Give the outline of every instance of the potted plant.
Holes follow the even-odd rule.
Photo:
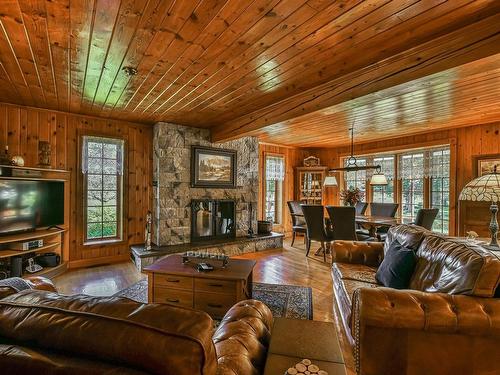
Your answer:
[[[353,188],[351,187],[349,188],[340,192],[340,196],[343,201],[345,205],[354,206],[356,205],[356,203],[362,200],[364,196],[364,193],[358,188]]]

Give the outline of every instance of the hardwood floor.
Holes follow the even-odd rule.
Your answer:
[[[290,246],[290,240],[285,240],[284,249],[268,250],[256,253],[245,254],[239,258],[258,260],[254,272],[254,281],[276,284],[283,284],[311,286],[313,294],[313,314],[314,320],[325,321],[333,321],[332,306],[332,283],[330,273],[330,261],[324,263],[321,256],[316,257],[312,255],[305,257],[305,247],[302,238],[298,237],[293,247]],[[54,279],[55,284],[61,294],[76,294],[80,293],[98,296],[110,296],[142,279],[146,276],[138,272],[131,262],[70,270]]]
[[[85,294],[95,296],[110,296],[144,278],[146,276],[138,272],[132,262],[126,262],[109,265],[97,266],[71,270],[53,279],[55,285],[60,293],[69,295],[78,294]]]

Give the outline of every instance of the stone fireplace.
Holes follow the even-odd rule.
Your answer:
[[[235,219],[236,215],[235,208],[235,200],[230,200],[195,199],[191,201],[191,242],[195,242],[214,239],[231,238],[235,238],[236,228]]]
[[[159,246],[175,245],[189,243],[193,240],[197,241],[197,237],[206,237],[207,231],[216,230],[211,235],[218,236],[217,227],[226,229],[230,222],[222,202],[233,201],[234,217],[230,233],[224,232],[225,236],[239,237],[247,235],[250,221],[254,231],[258,230],[256,209],[258,200],[258,173],[259,158],[257,137],[246,137],[223,143],[210,143],[210,130],[165,123],[157,123],[154,127],[154,153],[153,166],[154,170],[153,235],[153,242]],[[190,182],[190,168],[191,148],[194,145],[223,148],[237,151],[237,188],[192,188]],[[198,220],[193,228],[192,211],[193,207],[191,203],[199,201],[211,201],[215,208],[218,204],[225,211],[220,214],[221,221],[217,222],[217,218],[208,219],[208,212],[201,213],[205,224],[212,223],[211,230],[199,226]],[[199,228],[203,235],[193,237],[197,232]]]

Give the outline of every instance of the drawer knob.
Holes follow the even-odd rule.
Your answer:
[[[223,287],[223,285],[221,284],[208,284],[208,286],[213,287]]]
[[[179,283],[181,281],[178,279],[167,279],[167,282],[175,283]]]
[[[173,299],[167,298],[166,301],[169,302],[174,303],[178,303],[180,302],[179,299]]]
[[[222,308],[222,305],[220,304],[214,304],[208,303],[208,305],[207,303],[208,307],[217,308]]]

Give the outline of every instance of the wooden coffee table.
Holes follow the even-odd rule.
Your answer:
[[[183,264],[181,255],[175,254],[162,259],[144,269],[148,276],[148,302],[166,304],[193,308],[205,311],[214,318],[219,319],[236,303],[252,297],[252,272],[256,263],[254,260],[230,259],[226,268],[220,268],[207,272],[197,272],[195,262]]]

